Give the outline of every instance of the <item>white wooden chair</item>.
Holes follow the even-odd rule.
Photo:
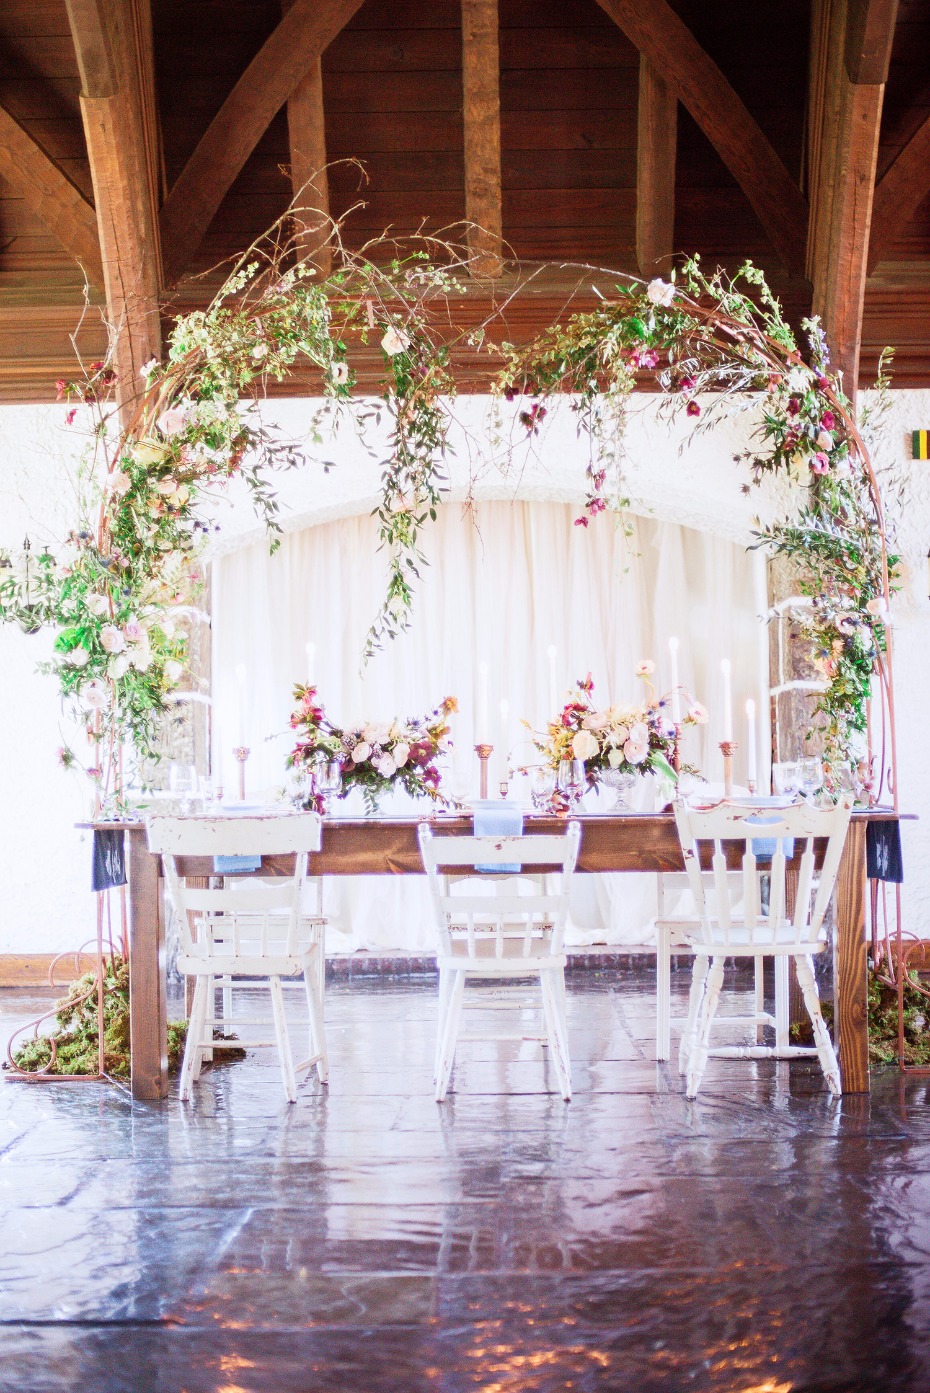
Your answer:
[[[430,824],[420,824],[419,839],[424,866],[431,886],[438,938],[439,998],[436,1062],[436,1100],[441,1103],[447,1094],[458,1039],[539,1039],[547,1044],[563,1099],[571,1100],[564,975],[564,939],[570,883],[577,859],[581,833],[580,823],[571,821],[564,834],[517,836],[434,836]],[[511,1009],[526,1005],[526,979],[537,979],[545,1033],[474,1033],[458,1036],[467,981],[506,982],[489,1001],[487,991],[474,994],[477,1007],[500,1006]],[[485,868],[498,865],[506,869],[499,873]],[[518,874],[505,868],[520,865]]]
[[[181,948],[177,961],[180,972],[196,979],[179,1089],[181,1100],[187,1100],[205,1059],[211,1058],[213,1050],[231,1045],[212,1036],[215,1027],[270,1024],[268,1019],[231,1018],[227,996],[234,978],[265,979],[270,992],[275,1041],[249,1041],[249,1045],[276,1045],[287,1099],[296,1103],[296,1074],[315,1065],[322,1083],[327,1079],[327,1059],[320,980],[321,937],[302,912],[302,897],[307,878],[308,853],[320,847],[321,825],[317,813],[304,813],[262,817],[188,818],[153,817],[148,824],[148,849],[162,855],[167,883],[180,924]],[[190,887],[178,869],[177,858],[256,855],[294,855],[294,874],[257,881],[229,877],[217,888]],[[302,976],[309,1015],[310,1056],[295,1067],[287,1028],[281,980]],[[214,1016],[215,986],[224,985],[222,1015]]]
[[[679,1067],[683,1073],[684,1029],[688,1016],[672,1017],[671,956],[673,947],[689,949],[688,933],[695,928],[694,915],[668,912],[669,896],[685,891],[691,899],[687,873],[661,873],[657,874],[657,913],[655,922],[657,965],[656,1018],[656,1060],[662,1062],[671,1059],[671,1029],[673,1025],[680,1029]],[[763,1042],[765,1025],[774,1028],[776,1047],[788,1047],[790,1033],[788,959],[785,955],[774,958],[775,1014],[765,1009],[764,974],[764,957],[758,954],[754,959],[754,998],[752,1010],[749,1014],[716,1016],[717,1023],[753,1027],[758,1045]],[[742,893],[741,872],[730,872],[738,896]]]
[[[710,1038],[722,982],[726,957],[794,957],[799,984],[814,1031],[815,1047],[759,1045],[719,1047],[713,1053],[745,1058],[787,1058],[817,1053],[829,1089],[837,1096],[842,1091],[836,1054],[821,1013],[812,957],[826,947],[823,920],[834,888],[851,813],[851,799],[831,808],[818,810],[804,803],[781,809],[748,808],[726,803],[707,811],[691,810],[682,801],[675,804],[676,821],[697,917],[686,933],[694,958],[688,1017],[682,1044],[682,1071],[686,1073],[686,1096],[696,1097],[707,1062]],[[794,915],[786,913],[785,841],[792,840],[799,867]],[[741,912],[734,914],[735,895],[732,875],[728,871],[728,846],[743,872],[738,891]],[[760,864],[753,853],[753,841],[775,841],[774,855]],[[816,889],[814,838],[828,841]],[[762,914],[759,881],[762,871],[770,875],[768,914]],[[701,871],[701,847],[711,844],[711,870]]]

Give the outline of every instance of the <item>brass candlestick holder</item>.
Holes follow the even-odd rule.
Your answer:
[[[239,795],[240,801],[245,802],[245,768],[246,762],[250,754],[250,748],[243,746],[238,746],[234,748],[234,755],[239,764]]]
[[[493,752],[493,746],[488,743],[478,743],[474,748],[480,762],[479,785],[479,797],[484,800],[488,798],[488,768],[490,757]]]
[[[680,774],[680,768],[681,762],[680,757],[681,723],[675,723],[674,728],[674,740],[671,764],[676,775]]]
[[[720,741],[720,749],[723,755],[724,769],[724,780],[725,798],[731,799],[733,791],[733,779],[732,766],[733,756],[738,746],[737,742],[730,740]]]

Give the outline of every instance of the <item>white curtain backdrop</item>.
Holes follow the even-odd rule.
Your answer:
[[[429,561],[416,601],[412,629],[361,666],[364,636],[383,593],[384,569],[371,516],[355,516],[288,534],[273,558],[265,545],[251,545],[213,563],[214,780],[230,791],[236,786],[233,747],[244,738],[252,752],[247,765],[249,790],[266,792],[283,783],[293,683],[312,677],[336,723],[426,713],[448,694],[457,696],[461,710],[452,722],[458,762],[469,763],[477,784],[477,762],[473,756],[480,662],[488,662],[494,769],[506,749],[517,763],[532,757],[522,717],[539,729],[552,711],[549,647],[556,648],[556,702],[578,677],[593,673],[597,701],[636,700],[643,689],[633,670],[640,657],[655,659],[657,689],[664,692],[670,681],[669,636],[679,637],[679,680],[712,713],[709,726],[687,730],[682,756],[713,780],[721,779],[722,658],[732,661],[738,781],[745,771],[745,698],[753,697],[767,733],[765,590],[760,560],[728,541],[673,524],[633,517],[631,537],[606,517],[585,528],[573,526],[577,509],[558,503],[486,502],[471,510],[447,503],[425,540]],[[331,924],[330,951],[432,948],[425,885],[416,877],[371,877],[330,881],[324,893]],[[626,876],[577,877],[570,942],[643,943],[653,937],[654,877]],[[383,810],[412,813],[415,806],[399,796]],[[589,794],[584,803],[592,812],[609,806],[603,795]],[[759,771],[765,778],[766,736],[758,730]],[[362,813],[361,804],[347,799],[345,813]],[[312,672],[308,673],[307,643],[314,645]],[[501,717],[501,700],[510,706],[506,724]],[[637,796],[648,801],[650,780]]]

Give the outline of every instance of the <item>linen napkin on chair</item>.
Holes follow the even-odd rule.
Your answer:
[[[262,855],[216,855],[214,859],[214,874],[219,875],[254,872],[261,869]]]
[[[501,801],[489,801],[476,807],[473,816],[473,828],[475,836],[523,836],[523,812],[519,806]],[[521,864],[504,864],[476,865],[475,869],[480,872],[503,874],[520,874]]]

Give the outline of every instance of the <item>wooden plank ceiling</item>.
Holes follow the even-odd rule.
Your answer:
[[[930,6],[916,0],[643,0],[147,0],[6,0],[0,11],[0,401],[52,400],[55,379],[73,372],[72,334],[86,356],[103,353],[106,317],[120,329],[122,395],[177,310],[205,301],[223,263],[284,212],[294,191],[325,158],[332,163],[310,199],[338,217],[355,204],[346,239],[357,245],[385,230],[441,229],[469,217],[482,228],[470,237],[478,272],[472,297],[480,303],[538,262],[576,262],[651,275],[681,251],[732,267],[748,255],[764,268],[796,319],[815,306],[829,326],[840,365],[867,385],[884,344],[897,345],[897,384],[930,386]],[[527,336],[555,316],[579,275],[553,269],[510,314],[502,336]],[[285,390],[312,390],[312,379],[298,376]]]

